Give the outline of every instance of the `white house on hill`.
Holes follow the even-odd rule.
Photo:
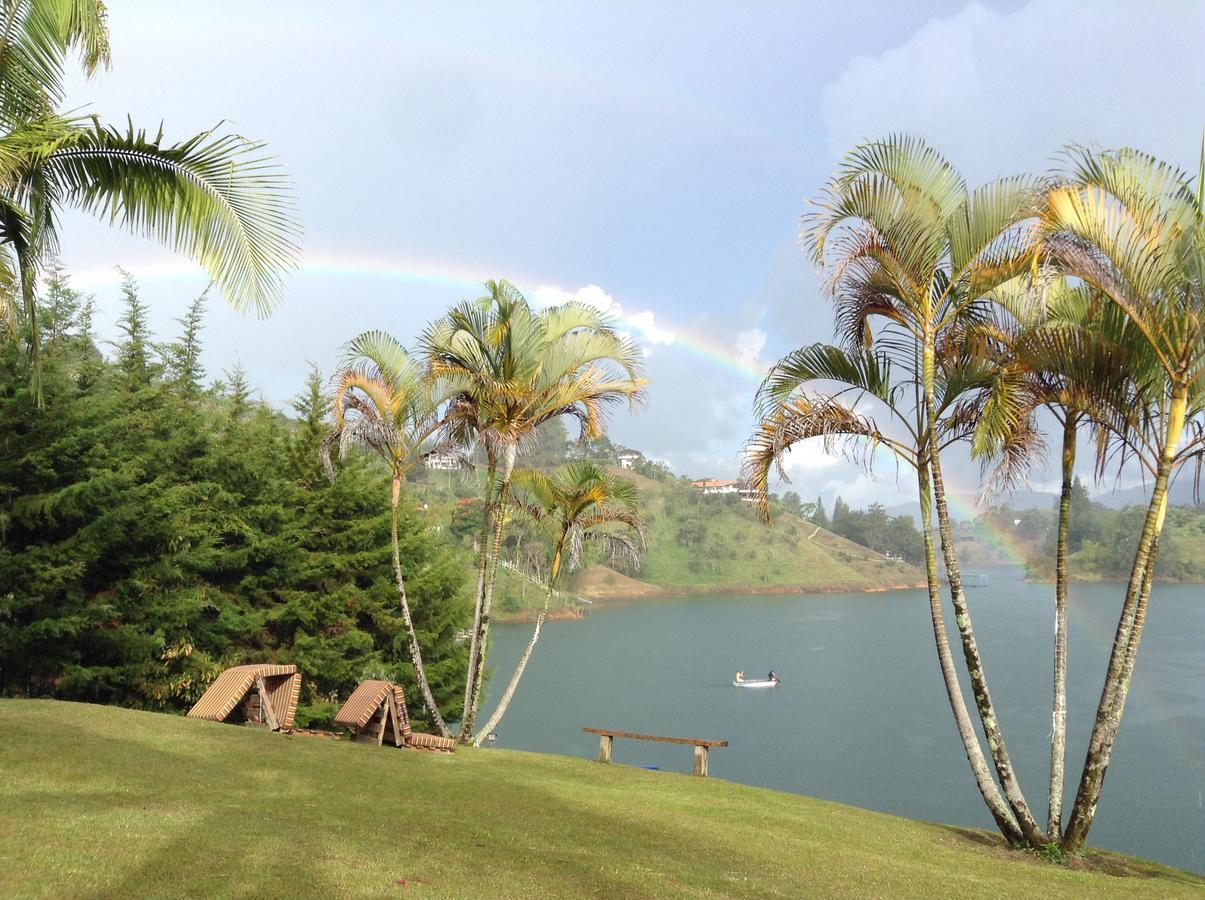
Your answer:
[[[711,494],[733,494],[737,493],[740,487],[740,482],[735,480],[724,480],[711,478],[692,482],[691,486],[706,495]]]
[[[624,469],[632,469],[637,461],[643,458],[643,454],[638,451],[630,450],[622,450],[617,455],[617,460],[620,467]]]
[[[455,471],[461,467],[461,462],[459,457],[453,453],[435,452],[427,456],[424,460],[424,464],[429,470],[444,471]]]

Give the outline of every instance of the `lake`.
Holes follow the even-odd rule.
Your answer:
[[[714,777],[809,795],[914,818],[994,828],[971,775],[940,680],[925,592],[913,590],[873,594],[692,597],[594,609],[585,621],[549,622],[498,734],[497,746],[593,758],[598,738],[581,732],[583,726],[729,740],[730,747],[712,751],[709,768]],[[1205,874],[1205,585],[1159,585],[1154,590],[1133,684],[1090,842]],[[1053,586],[1025,583],[1018,569],[991,569],[987,587],[967,589],[981,651],[1014,764],[1038,821],[1045,821],[1049,755]],[[1072,801],[1120,607],[1122,585],[1075,585],[1070,602],[1068,801]],[[689,773],[693,757],[688,747],[616,740],[614,761]],[[531,625],[498,625],[491,657],[495,694],[501,691],[531,631]],[[758,678],[772,668],[784,681],[775,689],[750,690],[731,687],[736,669]],[[961,665],[956,632],[950,639]]]

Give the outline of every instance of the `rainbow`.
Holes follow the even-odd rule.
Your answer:
[[[1017,538],[1013,532],[1002,527],[990,525],[987,520],[981,520],[983,527],[981,532],[993,549],[1002,555],[1010,564],[1024,567],[1028,559],[1025,545]],[[947,492],[947,501],[954,518],[976,519],[980,510],[961,493]]]
[[[494,275],[486,267],[476,268],[444,261],[427,261],[380,255],[318,252],[306,254],[295,274],[303,278],[324,278],[390,280],[472,291]],[[768,367],[754,364],[736,353],[734,349],[702,333],[666,319],[657,313],[657,330],[672,333],[672,346],[735,374],[755,385],[760,383]],[[174,280],[204,274],[197,265],[183,258],[166,256],[123,266],[140,281]],[[93,268],[69,268],[72,284],[86,290],[117,285],[122,278],[116,267]],[[624,302],[616,320],[637,334],[644,334],[649,326],[646,313],[630,311],[631,300]],[[555,279],[517,275],[507,278],[525,291],[556,286]]]
[[[375,254],[319,251],[306,253],[295,275],[302,278],[364,279],[410,283],[463,291],[468,296],[491,276],[490,267],[476,267],[442,260],[427,260]],[[657,314],[657,329],[673,333],[671,347],[732,373],[752,385],[760,384],[767,370],[739,356],[732,347]],[[203,270],[189,260],[165,254],[124,267],[141,281],[166,281],[203,277]],[[70,269],[72,284],[84,290],[114,286],[120,282],[121,276],[116,267]],[[1012,534],[1000,527],[987,530],[987,537],[994,548],[1012,564],[1024,566],[1027,557],[1021,545]],[[647,313],[630,311],[633,301],[625,300],[616,319],[639,335],[648,328]],[[509,279],[526,291],[534,291],[556,284],[556,280],[519,273]],[[951,493],[948,499],[952,511],[960,518],[974,519],[978,510],[960,494]]]

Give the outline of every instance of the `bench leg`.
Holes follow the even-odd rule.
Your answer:
[[[613,735],[601,735],[600,740],[598,762],[603,763],[610,763],[612,756]]]
[[[709,748],[705,746],[696,746],[694,756],[694,769],[693,773],[695,776],[708,777],[708,770]]]

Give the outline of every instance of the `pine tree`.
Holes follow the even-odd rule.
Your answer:
[[[131,275],[123,270],[122,299],[123,311],[117,325],[124,338],[117,345],[117,367],[131,385],[146,386],[158,371],[153,358],[153,351],[148,332],[147,307],[139,297],[137,283]]]
[[[199,396],[205,373],[200,361],[201,346],[200,339],[200,332],[204,326],[203,318],[209,287],[190,304],[184,316],[177,320],[183,328],[180,338],[166,347],[164,353],[167,368],[175,384],[185,397],[192,398]]]
[[[830,526],[830,522],[825,510],[824,502],[822,496],[818,496],[815,505],[815,512],[811,520],[817,525],[827,530]]]
[[[231,419],[236,421],[241,420],[247,412],[251,402],[251,389],[246,377],[245,370],[240,362],[236,362],[232,369],[225,371],[228,381],[223,392],[229,401]]]
[[[77,324],[77,320],[83,301],[82,295],[70,287],[68,275],[58,260],[54,260],[45,275],[45,288],[43,297],[39,300],[39,308],[43,341],[50,344],[63,340],[67,333]]]

